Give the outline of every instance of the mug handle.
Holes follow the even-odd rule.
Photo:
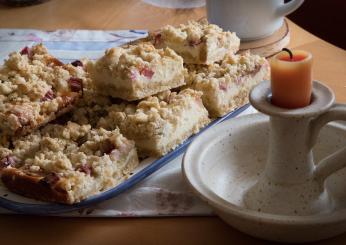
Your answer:
[[[346,167],[346,146],[341,149],[321,160],[316,166],[314,173],[314,179],[318,181],[322,185],[327,177],[339,170]],[[329,110],[316,118],[312,120],[310,127],[310,139],[308,143],[311,150],[312,146],[313,147],[317,140],[318,135],[322,127],[326,125],[327,123],[332,121],[341,120],[346,121],[346,104],[334,104]]]
[[[304,0],[291,0],[291,1],[278,7],[277,11],[276,9],[276,14],[278,17],[282,17],[287,15],[291,13],[301,6],[303,4]]]

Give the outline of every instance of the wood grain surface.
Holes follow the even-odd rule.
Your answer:
[[[73,218],[39,217],[16,215],[0,215],[0,236],[1,244],[140,244],[267,244],[267,242],[255,239],[233,229],[216,217],[154,218]],[[50,30],[61,28],[86,29],[156,29],[166,24],[175,25],[186,22],[191,19],[198,19],[205,16],[206,12],[204,8],[186,10],[180,9],[162,9],[148,5],[138,0],[49,0],[39,5],[19,8],[0,7],[0,28],[32,28]],[[346,52],[312,35],[288,20],[292,38],[288,47],[308,50],[314,54],[314,78],[326,83],[335,91],[337,101],[346,103]],[[317,244],[346,244],[346,234],[340,236]]]

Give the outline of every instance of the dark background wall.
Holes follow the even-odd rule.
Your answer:
[[[287,16],[287,17],[300,26],[305,29],[317,36],[341,48],[346,49],[346,0],[305,0],[305,1],[300,8],[291,14]]]

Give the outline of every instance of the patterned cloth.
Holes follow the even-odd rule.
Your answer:
[[[43,43],[49,50],[52,55],[65,62],[68,62],[76,59],[83,58],[95,59],[99,57],[103,54],[105,49],[120,45],[146,36],[148,32],[141,30],[98,31],[80,30],[66,30],[46,31],[42,31],[26,29],[0,29],[0,58],[6,58],[9,52],[16,50],[19,50],[25,46],[30,46],[36,43]]]
[[[208,215],[212,214],[211,208],[194,195],[183,180],[181,172],[181,164],[182,156],[180,156],[129,190],[112,199],[91,207],[74,212],[61,215],[66,216],[109,217],[159,216],[177,216]],[[107,31],[71,30],[42,31],[34,30],[4,29],[0,29],[0,55],[1,61],[7,57],[8,53],[41,42],[49,49],[49,52],[64,62],[68,62],[82,58],[96,59],[103,55],[105,49],[123,44],[146,36],[148,32],[139,30]],[[241,115],[252,113],[256,110],[250,107]],[[0,208],[0,213],[8,213],[8,211]]]

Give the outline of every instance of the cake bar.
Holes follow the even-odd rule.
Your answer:
[[[183,66],[183,59],[172,50],[168,48],[162,49],[156,49],[151,43],[140,43],[136,45],[129,45],[125,47],[120,47],[108,49],[105,53],[105,55],[95,62],[88,65],[88,69],[99,93],[130,101],[141,99],[165,90],[175,88],[185,84],[184,79],[185,70]]]
[[[71,109],[76,100],[82,95],[83,89],[83,84],[87,79],[83,67],[79,65],[64,64],[54,57],[47,53],[47,49],[41,44],[29,48],[27,47],[21,51],[11,53],[0,69],[0,133],[2,137],[23,135],[29,133],[40,126],[45,124]]]
[[[47,201],[71,204],[79,202],[91,196],[107,190],[115,186],[123,180],[138,164],[138,159],[136,149],[133,141],[128,140],[120,134],[118,129],[108,131],[102,128],[96,129],[92,129],[90,125],[80,125],[69,121],[66,125],[50,124],[39,130],[27,136],[14,140],[12,149],[4,148],[0,148],[0,171],[1,179],[4,184],[9,190],[27,197],[34,198],[43,201]]]
[[[216,63],[208,66],[202,65],[187,65],[189,72],[186,79],[188,88],[194,89],[203,92],[202,100],[211,117],[220,117],[233,110],[243,105],[248,102],[248,98],[249,92],[255,85],[269,77],[269,66],[267,60],[257,55],[252,55],[247,51],[244,55],[229,55],[220,63]]]
[[[172,49],[184,59],[184,63],[195,64],[210,64],[222,60],[226,54],[234,53],[238,51],[240,43],[240,39],[232,32],[226,32],[216,25],[210,24],[205,20],[197,22],[195,21],[191,21],[186,24],[182,24],[177,27],[175,27],[168,25],[164,27],[160,30],[149,34],[149,40],[158,48],[168,47]]]
[[[160,156],[165,154],[179,145],[186,139],[200,130],[204,126],[210,122],[207,111],[202,103],[201,97],[202,93],[191,89],[187,89],[178,93],[174,92],[166,91],[141,101],[137,104],[125,103],[110,106],[107,110],[109,114],[98,121],[98,126],[107,129],[112,129],[117,125],[122,133],[128,138],[134,140],[138,149],[140,156]]]

